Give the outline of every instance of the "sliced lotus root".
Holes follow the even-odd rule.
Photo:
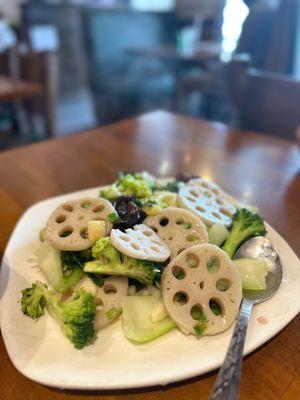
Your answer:
[[[95,325],[96,331],[103,328],[113,321],[121,314],[122,304],[123,299],[127,296],[128,292],[128,278],[119,276],[111,276],[107,277],[104,277],[104,284],[100,289],[99,287],[95,297],[96,306]]]
[[[203,335],[213,335],[222,332],[231,326],[238,313],[240,304],[242,297],[242,287],[241,278],[239,273],[232,261],[225,252],[215,245],[209,244],[201,244],[187,249],[178,255],[164,270],[162,280],[162,293],[164,304],[169,315],[184,333],[189,334],[196,334],[195,327],[199,326],[200,321],[204,321],[205,327]]]
[[[170,256],[171,252],[167,246],[154,231],[144,224],[138,224],[140,225],[135,225],[133,229],[128,229],[124,232],[117,229],[112,229],[110,236],[113,246],[122,253],[133,258],[161,262],[167,260]]]
[[[210,189],[199,186],[191,186],[187,185],[179,190],[178,202],[181,206],[191,211],[203,220],[204,223],[209,227],[216,223],[228,226],[231,225],[232,217],[236,210],[232,203],[228,201],[226,197],[221,194],[217,195]]]
[[[163,241],[167,244],[171,251],[171,260],[182,251],[189,247],[199,244],[208,242],[208,235],[206,227],[204,223],[190,211],[174,207],[169,207],[164,210],[158,215],[146,218],[144,223],[154,230]]]
[[[86,198],[79,200],[67,201],[56,208],[49,218],[45,230],[46,239],[50,245],[59,250],[72,251],[80,251],[88,248],[92,245],[88,239],[88,222],[94,220],[104,220],[106,223],[106,234],[109,235],[112,226],[108,219],[108,215],[115,212],[114,208],[107,200],[99,198]]]
[[[189,186],[196,186],[201,187],[204,189],[206,189],[213,194],[217,196],[221,195],[223,196],[224,195],[224,191],[222,190],[220,186],[209,180],[202,178],[196,178],[189,180],[187,184]]]

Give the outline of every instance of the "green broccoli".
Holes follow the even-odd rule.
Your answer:
[[[44,293],[47,288],[45,284],[37,282],[38,283],[33,283],[31,287],[26,289],[22,290],[21,309],[24,314],[29,316],[33,319],[37,319],[43,315],[44,315],[45,302],[44,297]]]
[[[157,273],[156,264],[150,261],[131,258],[122,254],[112,246],[109,236],[104,238],[100,238],[92,248],[92,253],[96,260],[85,263],[84,270],[86,272],[107,275],[119,275],[131,277],[146,285],[151,285]]]
[[[76,291],[72,297],[64,301],[52,290],[48,290],[46,285],[40,282],[36,282],[29,288],[22,290],[21,309],[24,314],[36,320],[44,314],[45,307],[59,325],[64,334],[77,349],[81,349],[90,342],[94,335],[94,321],[96,308],[93,295],[82,288]]]
[[[108,262],[112,263],[117,264],[121,262],[120,258],[120,254],[117,249],[115,249],[111,243],[110,237],[103,237],[97,240],[97,241],[92,248],[92,254],[95,259],[97,259],[103,263],[108,263]]]
[[[118,177],[117,181],[112,184],[107,190],[100,190],[100,196],[109,200],[114,200],[122,195],[134,196],[137,198],[141,199],[150,197],[152,194],[152,184],[150,180],[145,178],[140,174],[125,174]]]
[[[232,258],[236,251],[238,247],[248,239],[252,237],[259,236],[264,236],[266,233],[264,222],[261,216],[257,214],[253,213],[247,209],[240,209],[233,215],[233,221],[230,233],[224,245],[223,246],[223,250]]]

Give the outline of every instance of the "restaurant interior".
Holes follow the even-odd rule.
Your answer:
[[[235,127],[257,131],[297,141],[297,127],[300,122],[300,3],[294,0],[0,0],[0,151],[49,138],[61,137],[160,109],[196,118],[220,122]]]

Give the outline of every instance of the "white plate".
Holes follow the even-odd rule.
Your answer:
[[[33,380],[46,385],[62,388],[83,389],[115,389],[162,385],[196,376],[212,370],[221,365],[232,333],[232,328],[220,335],[198,339],[193,336],[186,337],[176,329],[148,344],[136,345],[126,340],[123,334],[120,322],[115,323],[101,332],[93,345],[88,346],[82,350],[76,350],[62,334],[54,321],[48,315],[35,322],[21,314],[19,301],[21,290],[37,279],[44,279],[32,260],[32,255],[38,244],[38,232],[44,225],[51,211],[63,201],[74,198],[98,195],[98,189],[91,189],[46,200],[35,205],[26,211],[13,232],[4,256],[1,272],[1,327],[4,340],[8,353],[15,367],[24,375]],[[245,347],[246,354],[260,346],[284,328],[300,311],[300,262],[296,255],[284,240],[268,225],[269,237],[279,252],[284,266],[282,284],[275,296],[268,301],[255,307],[252,314]],[[263,324],[257,320],[260,316],[265,317],[269,323]]]

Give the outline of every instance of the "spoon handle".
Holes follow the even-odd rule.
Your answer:
[[[243,352],[247,329],[249,319],[253,305],[253,301],[245,299],[243,299],[240,311],[233,334],[225,359],[222,366],[219,371],[218,375],[209,398],[209,400],[234,400],[238,399],[242,366]]]

